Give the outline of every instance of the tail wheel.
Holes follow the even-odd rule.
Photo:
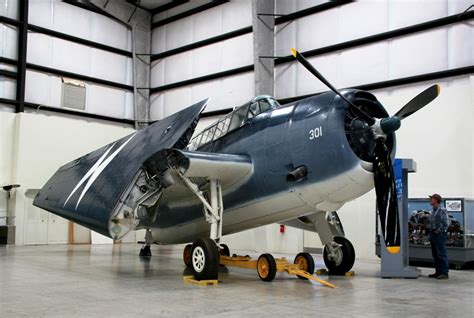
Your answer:
[[[191,258],[192,246],[194,245],[190,244],[187,244],[189,245],[186,245],[183,251],[183,258],[184,264],[185,264],[187,268],[191,268],[192,259]]]
[[[214,240],[207,238],[199,239],[194,242],[192,246],[191,257],[191,269],[196,280],[202,280],[217,279],[218,275],[219,263],[219,253],[218,248]]]
[[[271,254],[263,254],[258,258],[257,265],[257,271],[259,276],[261,280],[268,282],[272,281],[275,277],[277,270],[276,262],[274,258]]]
[[[324,260],[325,264],[328,269],[330,274],[335,275],[343,275],[349,271],[353,267],[355,260],[355,252],[353,246],[350,241],[343,237],[334,237],[334,241],[342,246],[337,248],[332,258],[329,251],[327,247],[324,248]]]
[[[297,264],[301,270],[308,272],[309,274],[313,274],[315,269],[315,265],[313,257],[308,253],[303,252],[298,254],[297,254],[296,258],[295,256],[294,264]],[[307,280],[307,278],[297,275],[299,279]]]

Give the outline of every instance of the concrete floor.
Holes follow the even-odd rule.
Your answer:
[[[98,317],[215,316],[224,315],[234,317],[245,315],[274,316],[371,317],[474,317],[474,270],[451,271],[449,280],[439,281],[425,277],[434,270],[427,268],[422,269],[422,277],[415,280],[393,279],[382,279],[378,278],[379,265],[377,261],[355,261],[356,277],[332,277],[328,280],[338,286],[336,290],[281,273],[270,283],[261,282],[255,271],[232,268],[227,272],[220,272],[221,283],[217,286],[201,287],[182,284],[183,267],[180,248],[152,246],[154,256],[148,261],[141,260],[137,255],[140,247],[136,245],[50,246],[33,247],[0,247],[0,317]],[[324,267],[321,255],[314,255],[318,268]]]

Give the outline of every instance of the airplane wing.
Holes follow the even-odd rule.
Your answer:
[[[101,148],[62,166],[58,170],[43,187],[34,200],[34,205],[89,228],[104,235],[115,238],[122,237],[135,227],[138,221],[132,217],[137,200],[142,200],[159,186],[143,167],[145,161],[162,150],[171,148],[182,149],[186,147],[194,131],[202,111],[208,103],[206,99],[134,133]]]

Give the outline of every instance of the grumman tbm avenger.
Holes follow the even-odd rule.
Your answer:
[[[201,101],[177,113],[62,166],[37,194],[33,204],[118,241],[132,230],[146,229],[145,242],[139,255],[151,256],[150,244],[187,244],[183,253],[184,262],[198,280],[218,278],[219,254],[229,255],[228,247],[220,243],[222,236],[273,223],[278,223],[318,233],[324,247],[324,261],[330,272],[341,275],[352,268],[355,258],[354,248],[345,236],[336,211],[346,203],[359,197],[375,187],[377,208],[385,244],[391,253],[399,253],[400,240],[397,199],[392,164],[395,152],[395,132],[400,126],[400,121],[423,107],[437,97],[440,88],[435,85],[420,93],[393,116],[389,115],[375,96],[365,91],[350,89],[338,91],[296,50],[292,49],[294,58],[332,90],[283,106],[270,96],[260,96],[231,112],[191,139],[207,100]],[[264,253],[261,264],[267,269],[259,272],[260,278],[267,281],[272,280],[275,261],[271,255]],[[309,272],[314,271],[314,262],[308,253],[300,253],[298,262]]]

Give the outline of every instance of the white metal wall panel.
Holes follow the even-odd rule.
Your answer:
[[[179,47],[235,30],[252,25],[251,0],[235,0],[212,8],[154,29],[152,33],[152,52],[156,54]],[[184,4],[173,9],[155,16],[155,18],[162,19],[184,10],[185,6]]]
[[[193,42],[200,41],[212,37],[216,36],[222,33],[223,16],[222,11],[223,4],[210,9],[206,10],[198,14],[191,18],[193,25],[192,29],[193,35]]]
[[[11,26],[3,24],[0,24],[0,41],[1,39],[0,46],[0,56],[1,56],[17,60],[17,49],[18,37],[18,33],[17,29]]]
[[[86,75],[90,74],[91,66],[90,52],[92,48],[71,42],[56,38],[53,38],[52,51],[52,60],[51,67],[58,69],[72,72]],[[35,47],[29,46],[27,50],[32,51],[32,54],[41,54]]]
[[[124,56],[97,49],[41,34],[29,32],[28,35],[28,41],[27,60],[28,62],[80,74],[99,78],[125,84],[132,85],[133,81],[132,66],[132,59]]]
[[[132,60],[124,56],[116,54],[112,54],[106,51],[92,48],[91,47],[90,52],[91,56],[90,71],[91,76],[115,82],[127,84],[132,84],[132,80],[127,80],[128,74],[128,61],[131,65]]]
[[[0,77],[0,98],[13,99],[17,98],[16,97],[16,80],[14,79],[8,78],[1,76]]]
[[[339,17],[338,10],[329,10],[318,13],[317,15],[313,15],[302,18],[295,21],[295,25],[297,37],[297,49],[301,51],[309,50],[333,44],[340,42],[339,38],[338,25]],[[278,47],[282,49],[281,55],[290,55],[289,48],[284,42]],[[282,24],[278,29],[285,28]]]
[[[415,34],[395,39],[390,42],[390,58],[391,78],[397,78],[443,70],[448,69],[447,28],[443,28]]]
[[[159,86],[182,81],[235,68],[248,65],[253,64],[253,38],[251,33],[248,34],[178,54],[167,57],[153,63],[151,71],[151,82],[153,87]]]
[[[86,102],[86,111],[92,113],[111,117],[124,118],[125,116],[125,112],[126,92],[122,90],[103,86],[95,85],[87,85]]]
[[[472,26],[472,22],[463,24],[450,26],[449,28],[448,35],[448,46],[449,68],[456,68],[466,66],[474,65],[474,27]]]
[[[127,118],[132,119],[134,114],[133,107],[133,94],[122,90],[99,85],[94,85],[86,82],[86,103],[85,112],[119,118]],[[61,108],[61,88],[62,82],[60,77],[32,71],[26,71],[25,100],[36,104]]]
[[[288,14],[292,13],[296,11],[303,10],[329,1],[324,0],[299,0],[295,1],[281,0],[276,0],[275,3],[275,12],[279,14]]]
[[[150,83],[151,87],[156,87],[162,85],[163,82],[164,84],[165,70],[165,61],[166,60],[162,59],[161,60],[157,60],[152,62],[151,64],[150,77]]]
[[[0,15],[6,16],[10,18],[17,19],[18,17],[18,1],[20,0],[0,0]]]
[[[26,74],[25,95],[25,99],[30,102],[35,103],[42,105],[47,105],[59,107],[60,105],[60,93],[59,95],[59,99],[56,104],[53,104],[51,97],[51,86],[50,75],[42,73],[36,72],[27,71]]]
[[[231,1],[220,6],[222,9],[222,32],[225,33],[242,28],[247,27],[252,25],[252,7],[251,0],[237,0],[235,1]]]
[[[151,37],[151,49],[152,53],[158,53],[166,51],[167,43],[166,41],[167,29],[166,27],[159,27],[161,28],[156,28],[152,30]]]
[[[193,74],[192,70],[193,64],[192,51],[188,51],[183,53],[165,58],[164,61],[165,72],[164,83],[160,84],[160,85],[172,83],[192,78]]]
[[[244,35],[231,39],[222,42],[222,66],[221,71],[222,71],[252,64],[253,64],[253,33],[248,34]],[[211,54],[208,58],[212,58]]]
[[[54,0],[53,14],[53,18],[51,28],[60,32],[87,39],[91,39],[91,17],[93,13],[87,10],[80,9],[72,5],[63,2],[58,0]],[[29,15],[35,15],[33,11]],[[48,1],[44,1],[46,5]],[[113,37],[112,33],[110,36]]]
[[[340,87],[347,87],[359,85],[365,83],[373,83],[386,80],[389,76],[389,57],[388,50],[389,46],[387,42],[382,42],[342,51],[339,58],[340,81],[339,82]],[[364,83],[360,83],[362,79]]]
[[[104,44],[122,49],[132,51],[131,40],[131,31],[125,26],[105,16],[99,14],[91,13],[91,24],[92,28],[91,35],[91,39],[92,41]]]
[[[217,43],[212,45],[206,46],[192,51],[192,62],[191,71],[192,77],[199,77],[208,74],[219,72],[222,68],[222,56],[225,56],[222,49],[223,43]],[[236,55],[234,50],[233,55]]]
[[[52,26],[54,7],[54,0],[33,0],[29,2],[29,11],[28,22],[32,24],[41,26],[51,28]]]
[[[346,41],[388,31],[389,26],[389,22],[387,18],[389,10],[389,6],[388,1],[381,1],[368,0],[341,6],[339,10],[339,23],[340,32],[339,41]],[[319,12],[315,19],[315,20],[319,20]],[[326,12],[338,11],[332,9]]]
[[[165,50],[168,50],[183,46],[194,42],[193,39],[193,32],[192,30],[193,26],[192,15],[191,17],[185,18],[168,24],[162,27],[166,29],[166,43]],[[154,51],[153,49],[152,53],[160,53],[160,51]],[[158,29],[154,28],[153,33]]]
[[[37,25],[71,35],[126,50],[131,50],[131,31],[121,24],[103,15],[79,8],[63,2],[60,0],[31,0],[29,6],[29,23]]]
[[[389,1],[389,19],[390,29],[395,29],[443,17],[448,14],[448,0],[419,0],[415,1],[407,0],[402,0],[400,1]]]
[[[27,41],[28,46],[27,53],[27,61],[30,63],[42,65],[51,67],[52,62],[52,53],[51,55],[53,38],[49,36],[42,34],[30,32],[29,31]]]
[[[193,0],[165,11],[155,15],[154,18],[154,22],[182,13],[202,5],[210,2],[210,0]]]

